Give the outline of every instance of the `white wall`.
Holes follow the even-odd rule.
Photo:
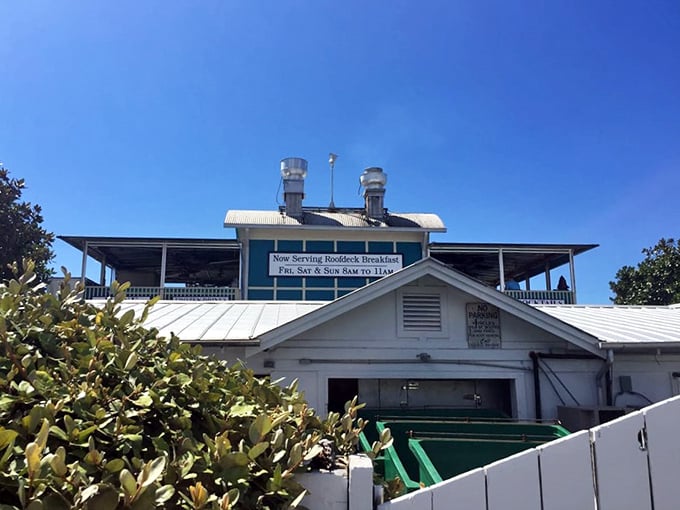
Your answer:
[[[651,355],[616,353],[614,357],[613,374],[613,391],[615,395],[620,392],[619,376],[630,376],[633,390],[654,402],[676,395],[680,393],[679,383],[680,379],[672,377],[672,373],[680,371],[680,356],[667,354]],[[624,394],[617,396],[616,406],[627,406],[642,407],[649,404],[643,396]]]
[[[403,381],[410,379],[480,380],[489,379],[506,379],[511,383],[513,416],[522,419],[535,419],[534,384],[530,352],[580,354],[587,354],[583,350],[508,313],[501,312],[500,319],[502,349],[468,349],[465,308],[467,303],[480,301],[472,296],[428,276],[403,288],[431,292],[441,292],[443,297],[443,333],[405,333],[400,330],[398,308],[401,290],[391,292],[264,352],[248,357],[244,348],[232,347],[221,348],[207,347],[206,351],[233,362],[242,360],[259,375],[269,373],[275,378],[298,379],[311,405],[321,413],[326,412],[328,379],[335,378],[377,379]],[[557,419],[557,406],[596,406],[604,404],[604,394],[598,394],[596,375],[605,363],[601,360],[546,359],[541,361],[542,370],[540,374],[542,418]],[[654,402],[680,393],[680,378],[673,378],[671,374],[680,371],[680,355],[651,355],[616,353],[614,360],[614,394],[619,391],[618,376],[627,375],[632,378],[633,390]],[[618,396],[616,405],[640,407],[648,403],[643,396],[626,394]],[[422,362],[417,356],[426,352],[431,358],[430,362]],[[312,360],[302,364],[300,360]]]
[[[389,293],[307,332],[299,337],[285,341],[266,353],[261,353],[248,360],[249,366],[261,366],[265,358],[275,362],[273,377],[299,378],[310,404],[321,412],[325,412],[328,400],[327,387],[329,378],[385,379],[504,379],[512,381],[514,398],[512,407],[515,417],[526,419],[534,418],[534,393],[531,351],[585,353],[563,340],[502,311],[500,316],[502,349],[468,349],[465,305],[479,300],[430,277],[426,277],[408,288],[443,292],[444,304],[443,318],[445,334],[400,332],[398,308],[399,290]],[[595,375],[603,362],[596,360],[551,360],[547,362],[582,405],[597,405]],[[546,376],[541,375],[544,418],[556,418],[556,406],[562,404],[557,391],[567,405],[575,405],[567,393],[551,375],[557,393],[548,383]],[[419,361],[418,355],[424,352],[431,356],[431,362]],[[300,359],[313,360],[308,364],[301,364]]]

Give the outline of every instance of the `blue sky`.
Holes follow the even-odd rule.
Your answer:
[[[27,179],[26,198],[43,206],[46,227],[58,234],[130,236],[235,237],[221,226],[227,209],[275,209],[281,157],[300,156],[309,160],[306,206],[329,204],[328,152],[339,153],[335,174],[335,204],[359,207],[358,177],[365,166],[383,166],[389,177],[385,206],[397,212],[438,212],[449,232],[432,236],[434,241],[468,242],[599,243],[601,247],[575,259],[580,303],[606,303],[610,294],[608,284],[620,266],[641,260],[640,250],[663,237],[680,237],[680,3],[676,1],[341,1],[26,1],[0,2],[0,158],[13,175]],[[55,265],[80,271],[79,253],[58,241]]]

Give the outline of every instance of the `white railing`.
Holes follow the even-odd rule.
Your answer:
[[[532,290],[505,290],[504,293],[516,299],[529,304],[575,304],[574,293],[570,291],[566,291]]]
[[[599,426],[565,437],[401,497],[380,505],[378,510],[441,510],[455,508],[471,510],[677,510],[680,506],[680,397],[675,397]]]
[[[187,300],[191,301],[206,300],[235,300],[240,299],[240,293],[238,288],[226,287],[157,287],[147,286],[143,287],[135,286],[127,289],[126,293],[127,299],[140,300],[147,300],[158,295],[167,300]],[[105,286],[87,286],[85,289],[85,299],[102,299],[111,296],[110,288]]]

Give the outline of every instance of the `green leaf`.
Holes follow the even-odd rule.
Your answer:
[[[229,409],[229,414],[234,417],[243,417],[252,416],[254,411],[257,406],[250,404],[239,403],[241,404],[236,404]]]
[[[137,399],[131,402],[138,406],[143,408],[147,408],[151,406],[153,403],[153,399],[146,393],[142,395]]]
[[[49,421],[45,418],[42,423],[41,428],[37,436],[36,442],[39,446],[41,451],[46,447],[49,431],[50,426],[49,425]]]
[[[131,310],[126,311],[119,319],[121,326],[126,326],[131,323],[134,318],[134,310],[130,309]],[[127,282],[121,286],[120,290],[125,290],[129,287],[129,283],[131,282]],[[122,288],[128,283],[128,287]]]
[[[224,457],[224,463],[229,467],[234,466],[239,467],[243,467],[247,466],[250,462],[250,458],[244,453],[240,452],[233,452]]]
[[[34,499],[28,506],[25,510],[43,510],[44,506],[43,507],[43,502],[39,499]]]
[[[97,425],[93,425],[79,432],[77,439],[77,443],[82,443],[91,436],[91,434],[95,432],[98,428]]]
[[[57,450],[55,454],[51,456],[49,464],[53,472],[59,477],[64,477],[67,472],[67,468],[65,462],[65,448],[61,445]]]
[[[304,490],[290,503],[289,508],[295,508],[300,504],[307,493],[307,490]]]
[[[248,457],[253,460],[254,460],[267,450],[269,447],[269,442],[260,442],[253,446],[248,452]]]
[[[65,417],[63,418],[66,429],[67,434],[70,436],[73,430],[75,429],[76,425],[73,419],[69,414],[63,416]]]
[[[175,488],[171,485],[165,485],[158,488],[155,492],[155,500],[156,504],[160,505],[166,502],[172,498],[175,493]]]
[[[0,399],[0,410],[3,411],[7,411],[13,406],[17,399],[15,397],[7,395],[3,395]]]
[[[272,461],[273,463],[278,465],[279,462],[286,456],[287,452],[285,449],[277,450],[273,457]]]
[[[49,429],[49,430],[52,434],[53,435],[62,440],[67,441],[69,440],[69,437],[65,431],[59,427],[55,425],[52,425]]]
[[[108,484],[99,484],[95,486],[98,489],[95,494],[88,499],[85,506],[86,510],[116,510],[118,507],[120,498],[118,493],[112,485]]]
[[[52,493],[46,496],[43,500],[44,508],[50,510],[71,510],[72,506],[69,502],[67,502],[61,494]],[[1,506],[0,510],[2,510]]]
[[[84,488],[81,492],[81,498],[84,502],[88,500],[98,493],[99,489],[98,485],[91,485]]]
[[[126,371],[130,371],[136,364],[138,360],[138,355],[134,352],[132,352],[128,357],[125,364],[124,369]]]
[[[290,451],[288,463],[288,468],[291,469],[297,467],[302,461],[302,445],[299,443],[295,443],[292,447]]]
[[[144,474],[145,473],[143,482],[141,484],[142,487],[146,487],[155,482],[162,474],[165,468],[166,464],[166,459],[163,455],[146,464],[143,470]]]
[[[254,444],[259,443],[272,428],[272,422],[268,415],[264,414],[261,414],[253,421],[249,429],[249,435],[250,441]]]
[[[130,498],[136,492],[137,488],[137,483],[133,475],[126,469],[122,469],[120,473],[119,478],[122,487],[126,495]]]
[[[39,445],[34,442],[30,442],[26,447],[25,452],[26,462],[29,474],[29,477],[34,478],[38,472],[40,468],[41,456],[41,449]]]
[[[8,444],[13,443],[18,434],[15,430],[0,428],[0,449],[4,449]]]
[[[315,444],[304,456],[304,461],[308,461],[312,459],[318,455],[323,451],[323,447],[319,444]]]
[[[234,508],[234,505],[238,502],[240,495],[239,489],[233,488],[226,493],[223,497],[226,501],[223,507],[230,508]]]
[[[31,396],[34,392],[35,394],[35,389],[28,381],[24,380],[22,380],[18,385],[18,389],[19,393],[26,396]]]
[[[118,458],[110,460],[106,462],[105,469],[111,473],[115,473],[121,470],[125,467],[125,463],[123,459]]]

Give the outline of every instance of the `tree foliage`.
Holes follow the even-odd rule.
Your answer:
[[[71,292],[65,283],[57,297],[42,291],[29,264],[26,274],[0,286],[0,509],[41,509],[142,510],[156,508],[226,510],[232,508],[265,509],[286,508],[299,502],[305,491],[295,480],[294,472],[304,469],[324,451],[320,440],[333,440],[340,454],[354,451],[365,422],[357,417],[357,400],[347,403],[345,416],[333,412],[323,421],[306,403],[295,382],[284,388],[266,378],[256,378],[251,371],[200,354],[200,347],[180,343],[176,337],[166,339],[142,326],[153,300],[147,304],[138,318],[131,310],[123,313],[120,306],[127,284],[112,286],[114,296],[100,307],[81,301],[77,290]],[[389,434],[373,447],[375,453],[389,444]]]
[[[10,265],[14,263],[21,265],[23,259],[32,259],[35,263],[35,272],[42,281],[46,281],[53,272],[47,266],[54,256],[51,246],[55,236],[48,232],[41,226],[43,219],[41,212],[41,207],[21,200],[23,190],[25,186],[24,180],[11,178],[7,169],[0,166],[0,281],[4,281],[12,277]]]
[[[630,305],[664,305],[680,303],[680,243],[671,238],[666,239],[662,238],[655,246],[643,249],[642,252],[645,257],[636,267],[630,266],[623,266],[616,274],[616,280],[610,282],[610,287],[615,296],[611,299],[615,304]]]

